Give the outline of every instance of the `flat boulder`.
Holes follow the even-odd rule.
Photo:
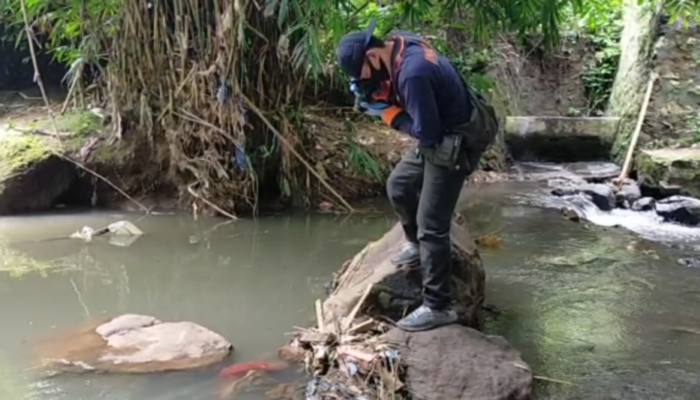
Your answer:
[[[679,148],[675,149],[667,148],[668,149],[646,150],[641,151],[635,159],[635,165],[638,175],[645,186],[658,190],[661,196],[680,194],[696,197],[700,197],[700,148]]]
[[[162,322],[154,317],[134,314],[126,314],[106,321],[93,322],[74,330],[44,340],[37,348],[37,353],[45,367],[59,371],[85,371],[127,373],[145,373],[193,369],[218,363],[231,353],[233,349],[232,344],[220,335],[193,322]]]
[[[397,224],[380,239],[369,244],[350,261],[346,263],[333,280],[330,295],[323,304],[324,322],[328,327],[349,315],[367,292],[360,311],[370,316],[380,318],[388,318],[395,321],[422,304],[422,281],[420,268],[398,267],[392,264],[391,260],[404,242],[402,227]],[[484,301],[485,273],[481,258],[473,239],[462,222],[455,220],[452,224],[452,292],[454,300],[454,306],[465,325],[475,327],[480,326],[481,308]]]
[[[500,336],[488,336],[468,327],[451,325],[424,332],[409,333],[396,329],[389,331],[385,336],[385,340],[398,348],[402,362],[406,368],[405,382],[409,393],[415,398],[423,400],[528,400],[531,395],[532,375],[526,363],[522,360],[519,352]]]
[[[696,226],[700,225],[700,200],[694,198],[683,196],[673,196],[657,201],[654,205],[657,214],[662,217],[665,221],[690,226]]]

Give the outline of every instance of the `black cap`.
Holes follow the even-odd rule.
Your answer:
[[[337,60],[341,69],[352,78],[359,78],[368,48],[376,27],[376,21],[373,17],[365,31],[352,32],[344,36],[339,43],[337,50]]]

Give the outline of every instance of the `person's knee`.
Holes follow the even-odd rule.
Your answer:
[[[390,201],[394,204],[404,204],[409,199],[410,193],[410,186],[408,181],[405,176],[401,175],[399,171],[396,170],[392,172],[387,180],[386,187],[387,195]]]

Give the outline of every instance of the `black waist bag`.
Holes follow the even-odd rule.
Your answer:
[[[494,142],[499,130],[499,123],[494,108],[479,94],[467,89],[473,104],[470,121],[451,129],[452,133],[463,135],[462,148],[468,160],[469,168],[474,171],[480,161],[481,157],[490,145]]]

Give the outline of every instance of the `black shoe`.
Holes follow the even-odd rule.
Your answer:
[[[401,248],[398,253],[390,260],[394,265],[398,265],[411,264],[416,263],[420,261],[419,248],[416,243],[406,242]]]
[[[422,305],[397,323],[397,327],[408,332],[427,331],[442,326],[454,323],[458,321],[458,317],[455,311],[450,309],[446,310],[433,310],[426,306]]]

